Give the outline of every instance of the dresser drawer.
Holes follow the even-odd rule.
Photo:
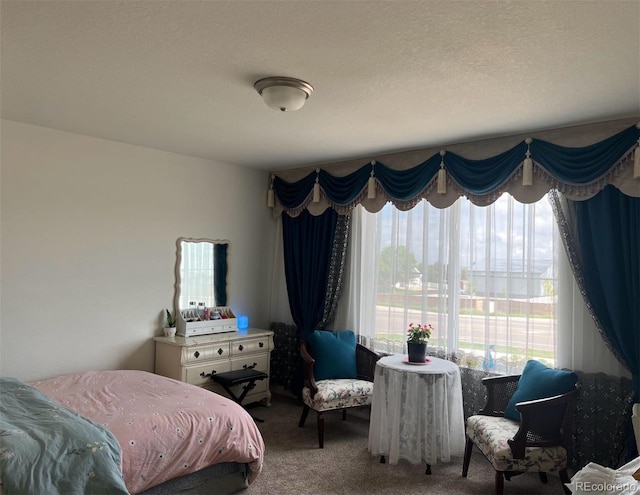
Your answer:
[[[231,369],[232,371],[244,369],[251,368],[255,369],[259,371],[268,372],[269,368],[269,354],[255,354],[257,355],[242,356],[235,358],[231,359]]]
[[[229,343],[227,342],[222,343],[209,346],[205,346],[192,348],[184,348],[184,362],[189,364],[203,361],[207,361],[217,359],[226,359],[229,355]]]
[[[259,352],[268,352],[269,348],[269,339],[265,337],[266,338],[250,339],[243,340],[241,341],[231,342],[231,346],[230,353],[232,357],[242,356],[241,355]]]
[[[186,382],[194,385],[201,386],[213,384],[211,377],[212,372],[219,373],[231,371],[231,363],[228,361],[221,361],[219,362],[212,362],[199,365],[190,366],[186,368]]]

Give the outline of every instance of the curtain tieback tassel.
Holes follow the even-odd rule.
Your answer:
[[[313,189],[313,196],[312,201],[317,204],[320,200],[320,196],[319,175],[319,169],[316,169],[316,177]]]
[[[274,208],[275,204],[275,200],[273,186],[274,175],[271,175],[270,180],[270,184],[268,192],[267,202],[267,206],[270,208]]]
[[[372,169],[368,180],[367,191],[367,198],[370,199],[375,199],[376,197],[376,181],[374,175],[374,170],[375,160],[371,162]]]
[[[440,167],[437,178],[437,194],[446,194],[447,190],[447,186],[446,184],[447,180],[447,176],[445,168],[444,160],[444,156],[447,151],[444,150],[440,151],[441,158],[442,156]]]
[[[527,145],[526,157],[523,163],[523,171],[522,186],[533,186],[533,161],[531,157],[530,149],[530,145],[532,142],[532,138],[526,138],[525,142]]]

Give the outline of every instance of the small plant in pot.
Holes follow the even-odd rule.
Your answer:
[[[169,309],[166,309],[166,316],[167,324],[164,330],[164,335],[168,337],[175,336],[176,332],[176,322],[175,315],[170,312]]]
[[[410,323],[407,334],[408,361],[412,363],[425,363],[426,359],[427,344],[432,332],[433,328],[431,324],[418,324]]]

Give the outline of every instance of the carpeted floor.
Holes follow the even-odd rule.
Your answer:
[[[368,414],[363,410],[348,413],[346,422],[341,420],[341,413],[325,413],[325,449],[319,449],[317,443],[316,414],[311,410],[304,429],[297,427],[302,408],[296,400],[286,396],[274,394],[271,407],[253,406],[250,410],[257,418],[265,419],[265,423],[258,423],[266,445],[265,459],[262,474],[241,494],[252,495],[386,494],[412,495],[417,494],[452,494],[489,495],[495,493],[494,472],[489,463],[480,453],[474,450],[467,479],[462,477],[462,458],[456,458],[450,463],[432,466],[432,476],[425,475],[425,465],[413,465],[402,460],[398,465],[380,464],[379,457],[371,455],[367,450],[368,432]],[[561,483],[556,476],[549,476],[548,484],[543,484],[536,474],[524,474],[505,482],[504,495],[564,494]]]

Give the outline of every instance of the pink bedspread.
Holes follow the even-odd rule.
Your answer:
[[[249,482],[253,481],[262,468],[264,449],[263,439],[251,416],[240,406],[227,398],[195,386],[143,371],[94,371],[67,375],[30,383],[30,384],[64,406],[107,427],[116,437],[122,449],[122,469],[127,488],[132,493],[138,493],[170,479],[197,471],[210,465],[225,462],[248,463],[250,468]]]

